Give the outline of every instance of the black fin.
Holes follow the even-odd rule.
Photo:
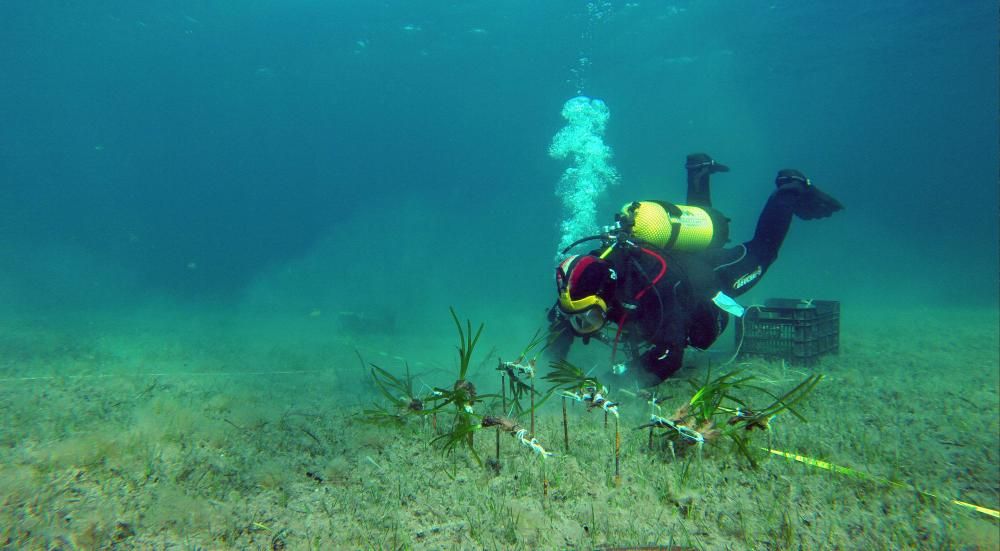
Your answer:
[[[844,206],[835,198],[823,192],[814,186],[810,185],[801,191],[794,209],[794,214],[799,218],[805,220],[809,220],[828,217],[834,213],[844,209]]]

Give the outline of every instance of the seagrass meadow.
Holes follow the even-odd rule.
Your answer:
[[[0,0],[0,551],[457,550],[998,550],[1000,500],[1000,186],[1000,73],[996,0],[742,0],[252,0],[254,1]],[[549,315],[578,335],[568,353],[547,334]],[[677,372],[652,390],[635,383],[649,367]]]
[[[732,549],[993,549],[997,548],[998,469],[997,322],[996,311],[912,311],[922,321],[919,334],[902,317],[848,316],[843,323],[841,353],[808,368],[745,358],[727,364],[728,353],[695,355],[680,375],[655,389],[664,416],[688,402],[707,376],[737,370],[763,389],[780,395],[812,374],[823,378],[794,408],[772,417],[766,429],[746,432],[756,467],[726,439],[672,448],[663,433],[635,429],[649,421],[651,406],[633,387],[608,382],[607,397],[618,404],[620,478],[615,477],[615,416],[579,403],[568,403],[565,440],[561,398],[555,394],[536,409],[533,436],[486,426],[447,451],[439,437],[453,427],[452,409],[371,418],[372,408],[398,414],[373,377],[372,364],[403,382],[408,369],[414,395],[433,396],[433,388],[452,388],[461,358],[446,310],[428,323],[441,329],[441,339],[399,339],[334,329],[319,316],[245,325],[230,318],[201,319],[159,326],[94,319],[56,329],[40,322],[3,323],[0,340],[0,549]],[[516,357],[531,337],[531,329],[498,331],[489,321],[470,354],[466,378],[479,391],[471,423],[491,414],[528,427],[527,396],[519,416],[501,408],[498,360]],[[760,408],[770,402],[764,394],[748,391],[739,395]],[[768,447],[811,459],[807,464],[767,452]],[[538,361],[537,390],[551,387],[542,377],[550,368]],[[552,452],[546,458],[521,438]]]

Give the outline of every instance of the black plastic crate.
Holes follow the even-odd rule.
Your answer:
[[[839,301],[788,299],[768,299],[763,307],[748,308],[741,322],[736,323],[736,344],[739,348],[740,356],[759,356],[772,359],[783,359],[793,364],[808,365],[815,364],[822,355],[839,353],[840,305]]]

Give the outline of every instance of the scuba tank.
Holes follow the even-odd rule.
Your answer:
[[[638,291],[625,297],[618,297],[622,307],[618,319],[614,320],[618,327],[612,346],[612,364],[614,364],[622,330],[631,312],[637,308],[639,302],[647,292],[660,296],[656,286],[667,273],[668,267],[662,251],[694,252],[722,247],[729,239],[729,219],[714,209],[656,201],[642,201],[626,204],[615,217],[615,224],[603,227],[600,234],[580,238],[561,251],[565,254],[574,247],[588,241],[600,240],[602,248],[589,253],[602,260],[607,259],[615,250],[624,255],[624,262],[630,263],[641,280],[637,285]],[[557,283],[566,277],[564,273],[576,257],[572,257],[563,261],[557,271]],[[639,259],[643,254],[646,258],[655,260],[650,271],[644,269]],[[665,320],[661,310],[655,333]],[[617,288],[623,288],[629,283],[621,278],[617,283]],[[727,297],[719,293],[713,300]],[[628,272],[624,271],[615,277],[620,278]]]
[[[638,239],[660,249],[691,252],[720,247],[729,240],[729,219],[714,209],[685,205],[677,205],[661,201],[641,201],[626,204],[616,218],[621,227]]]
[[[604,259],[616,248],[636,250],[643,243],[662,251],[695,252],[713,248],[719,248],[729,241],[729,219],[716,209],[684,205],[677,205],[662,201],[639,201],[626,204],[615,216],[614,224],[602,227],[600,234],[584,237],[568,245],[560,253],[565,254],[576,246],[589,241],[601,240],[603,249],[598,258]]]

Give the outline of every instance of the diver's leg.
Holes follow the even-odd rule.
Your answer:
[[[790,227],[792,218],[799,195],[797,191],[779,188],[769,198],[759,217],[753,238],[745,244],[748,251],[748,255],[752,255],[758,262],[762,264],[765,271],[776,258]]]
[[[687,156],[685,167],[687,172],[687,205],[702,207],[711,207],[710,178],[711,174],[718,172],[729,172],[729,167],[718,163],[705,153],[695,153]]]
[[[746,292],[757,283],[769,264],[760,261],[756,255],[751,252],[750,241],[737,246],[720,250],[713,260],[714,270],[717,275],[721,292],[731,297],[736,297]]]
[[[758,281],[776,259],[790,227],[793,215],[806,220],[829,216],[843,207],[837,200],[815,188],[801,172],[790,170],[781,170],[776,179],[777,190],[772,193],[760,215],[753,238],[738,247],[723,250],[715,269],[728,295],[737,296],[746,292]]]
[[[718,275],[724,293],[732,297],[736,297],[749,291],[760,279],[774,261],[789,229],[794,211],[794,206],[797,200],[797,193],[780,189],[772,194],[761,213],[752,239],[737,247],[722,250],[724,256],[714,269]]]

